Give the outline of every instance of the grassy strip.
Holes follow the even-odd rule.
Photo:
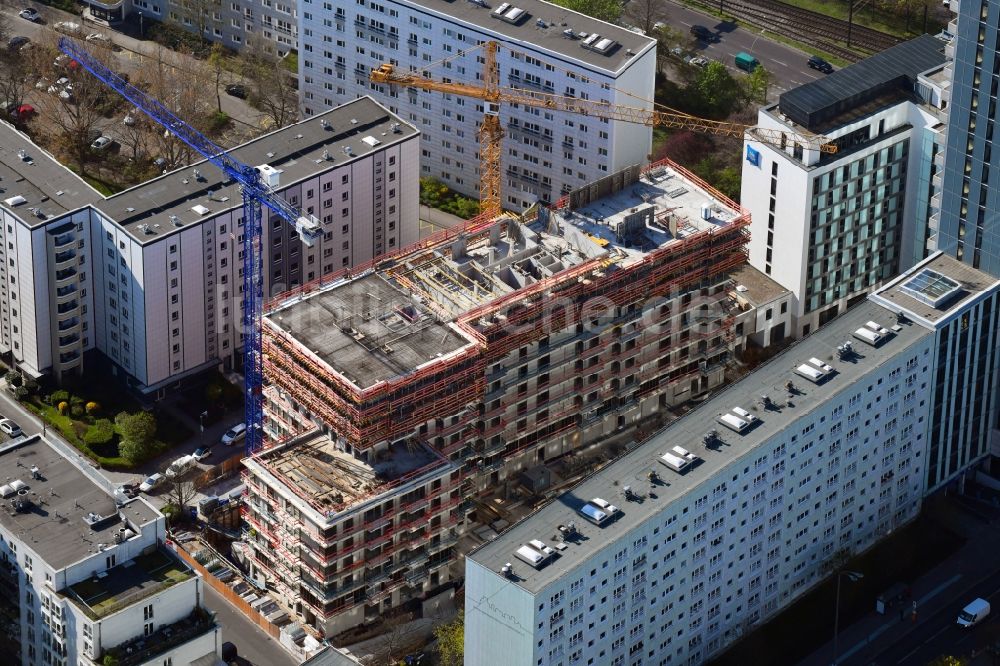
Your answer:
[[[859,25],[908,39],[923,33],[923,11],[915,11],[911,14],[908,31],[906,27],[906,16],[876,10],[873,20],[870,7],[854,12],[853,19],[855,25]],[[781,0],[789,5],[823,14],[846,21],[849,15],[847,3],[840,0]],[[928,16],[927,33],[935,34],[946,27],[943,23]]]
[[[103,456],[92,450],[82,439],[81,427],[85,430],[86,426],[75,421],[71,418],[60,413],[57,408],[47,405],[39,405],[30,401],[26,401],[21,404],[58,430],[65,439],[82,453],[107,469],[129,470],[133,468],[132,464],[120,456]]]
[[[122,191],[123,187],[88,175],[81,175],[82,178],[97,191],[106,196],[110,196]]]

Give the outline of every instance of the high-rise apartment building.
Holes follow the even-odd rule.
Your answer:
[[[1000,118],[997,102],[998,87],[1000,83],[1000,4],[986,0],[964,0],[950,4],[959,13],[948,29],[955,34],[947,49],[952,60],[949,64],[951,79],[947,145],[941,160],[942,165],[940,211],[931,230],[937,247],[976,267],[1000,276],[1000,218],[996,215],[1000,207],[1000,154],[992,155],[995,128]]]
[[[115,663],[124,666],[171,664],[214,666],[220,661],[221,635],[214,618],[202,605],[204,594],[201,578],[167,549],[165,518],[142,498],[125,501],[110,495],[94,470],[80,468],[36,436],[7,442],[0,446],[0,465],[9,472],[8,481],[0,487],[0,604],[20,619],[9,636],[20,645],[21,663],[69,666]]]
[[[736,318],[730,303],[731,271],[744,264],[747,218],[737,206],[674,164],[663,163],[642,172],[635,166],[570,194],[564,206],[527,223],[504,217],[461,229],[316,288],[300,290],[275,303],[265,319],[265,434],[279,444],[244,461],[249,471],[247,514],[255,573],[281,592],[294,613],[329,636],[429,592],[458,576],[456,536],[475,507],[465,499],[515,481],[522,471],[599,443],[625,443],[671,408],[722,385]]]
[[[479,197],[478,126],[484,114],[484,102],[460,96],[369,83],[369,71],[386,62],[408,72],[427,69],[429,76],[481,86],[482,52],[475,47],[488,40],[500,42],[500,85],[651,109],[655,74],[655,40],[540,0],[496,3],[437,0],[363,0],[350,4],[304,0],[301,6],[300,90],[302,111],[307,117],[355,96],[371,94],[421,131],[421,176],[432,177],[464,195]],[[651,127],[535,108],[515,108],[502,104],[500,114],[504,130],[502,201],[504,208],[518,211],[540,200],[552,202],[571,191],[630,165],[645,163],[651,148]]]
[[[759,110],[759,125],[797,135],[818,135],[839,148],[833,155],[807,149],[790,141],[785,147],[756,142],[750,134],[745,144],[741,201],[751,214],[750,264],[794,293],[792,336],[804,336],[864,297],[874,288],[925,257],[925,241],[916,230],[926,227],[931,195],[930,173],[943,122],[941,95],[945,42],[925,34],[830,75],[782,94],[777,104]]]
[[[97,349],[141,392],[148,393],[212,366],[237,367],[241,361],[241,316],[243,217],[240,188],[212,165],[201,161],[104,199],[7,124],[0,127],[0,167],[11,174],[0,210],[3,220],[0,278],[1,308],[5,308],[2,343],[14,362],[29,374],[82,372],[84,352]],[[267,182],[292,205],[319,219],[323,234],[311,248],[303,244],[287,223],[265,209],[263,236],[265,294],[279,293],[418,241],[418,131],[369,98],[362,98],[232,149],[234,158],[260,168]]]
[[[700,665],[790,604],[827,575],[829,562],[840,553],[861,551],[917,516],[924,494],[985,458],[984,427],[996,407],[991,399],[978,410],[953,397],[995,381],[999,281],[938,252],[905,275],[720,392],[619,459],[466,556],[465,657],[468,666],[521,666],[659,664]],[[953,446],[955,433],[969,433],[977,444]],[[977,345],[954,332],[975,329]],[[962,371],[970,356],[982,358],[984,364]]]

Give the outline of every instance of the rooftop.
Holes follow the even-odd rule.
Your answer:
[[[448,461],[435,452],[418,442],[396,443],[370,454],[367,462],[338,449],[333,441],[324,434],[307,434],[288,443],[263,452],[252,459],[271,472],[282,484],[306,499],[315,509],[326,513],[338,511],[345,506],[351,506],[381,493],[389,486],[440,465],[449,465]]]
[[[754,306],[759,306],[773,301],[790,292],[765,274],[749,264],[745,263],[730,274],[736,286],[736,291],[739,298],[747,301]]]
[[[24,489],[1,500],[0,525],[37,552],[54,569],[59,570],[99,551],[99,544],[113,544],[119,529],[130,525],[137,528],[157,519],[160,515],[142,500],[134,500],[119,508],[112,497],[48,444],[37,438],[0,447],[0,466],[4,471],[4,487],[18,480],[26,484]],[[38,468],[38,478],[33,478],[32,468]],[[19,511],[16,505],[18,501],[23,502]],[[94,522],[93,515],[101,519]],[[10,492],[1,488],[2,493]]]
[[[0,121],[0,205],[12,211],[22,220],[33,227],[44,224],[49,220],[102,199],[102,195],[8,123]]]
[[[355,279],[347,279],[299,300],[292,301],[269,313],[266,321],[289,334],[321,360],[360,388],[365,388],[417,369],[420,365],[457,350],[471,343],[454,325],[441,321],[423,305],[379,274],[372,272]]]
[[[736,219],[741,213],[726,203],[719,200],[690,177],[673,166],[661,165],[646,170],[640,175],[639,169],[625,170],[625,181],[617,191],[609,191],[613,178],[599,180],[595,199],[594,188],[587,186],[570,193],[568,207],[552,211],[552,220],[540,222],[537,227],[547,226],[550,233],[555,233],[552,222],[558,223],[565,236],[567,227],[583,232],[573,237],[587,240],[607,250],[624,266],[640,259],[649,252],[703,230],[724,226]]]
[[[614,73],[626,68],[633,58],[628,51],[637,55],[655,46],[655,40],[640,34],[540,0],[513,0],[507,1],[487,0],[395,0],[401,4],[413,6],[423,11],[449,17],[515,44],[523,42],[549,52],[571,67],[579,63]],[[611,43],[602,43],[603,38]]]
[[[717,393],[634,449],[549,503],[493,540],[470,553],[468,558],[497,573],[507,563],[513,563],[511,582],[535,594],[662,510],[673,501],[708,482],[722,469],[752,455],[754,448],[778,434],[807,413],[825,404],[833,395],[851,388],[855,382],[932,332],[911,322],[888,334],[888,340],[876,347],[855,341],[854,352],[838,359],[837,347],[852,339],[854,332],[871,320],[887,328],[895,322],[891,312],[867,300],[793,345],[745,377]],[[618,519],[601,527],[583,518],[578,510],[594,498],[601,498],[621,508]],[[559,547],[549,563],[536,570],[515,556],[515,551],[532,540],[540,540],[553,549]],[[813,359],[833,367],[826,372],[813,362],[814,369],[823,377],[818,384],[806,379],[796,370]],[[753,415],[755,423],[738,432],[720,426],[719,417],[729,414],[728,423],[737,425],[746,416],[734,417],[742,409]],[[560,544],[560,527],[574,522],[580,537]],[[639,497],[627,501],[622,487],[629,486]],[[647,474],[654,469],[661,481],[652,485]],[[719,433],[712,439],[705,435],[713,430]],[[679,466],[685,473],[672,471]]]
[[[792,121],[812,131],[821,131],[827,122],[884,95],[900,90],[913,91],[918,75],[945,62],[945,42],[931,35],[923,35],[897,45],[826,76],[783,93],[779,97],[779,111]]]
[[[106,617],[166,588],[195,576],[194,572],[183,563],[161,547],[149,554],[141,555],[88,579],[71,586],[65,592],[68,598],[81,608],[92,619]]]
[[[369,97],[362,97],[236,147],[228,152],[238,161],[253,166],[265,164],[281,170],[280,184],[282,188],[326,170],[363,158],[368,154],[417,135],[418,131]],[[239,186],[211,163],[202,160],[131,188],[98,203],[95,207],[115,221],[142,243],[158,240],[184,226],[243,205]]]
[[[875,292],[871,298],[893,311],[902,311],[908,317],[922,322],[931,327],[935,327],[948,319],[949,314],[964,307],[966,303],[1000,283],[997,279],[942,252],[937,252]]]

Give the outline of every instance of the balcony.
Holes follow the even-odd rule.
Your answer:
[[[63,233],[65,234],[56,235],[53,240],[53,245],[55,250],[58,251],[74,243],[76,239],[74,233]]]
[[[76,254],[75,250],[68,250],[61,252],[57,252],[54,257],[54,265],[57,270],[76,265]]]
[[[73,299],[72,301],[58,305],[57,308],[57,312],[59,315],[63,315],[71,313],[79,308],[79,302]]]
[[[75,268],[65,268],[67,269],[57,271],[55,274],[55,286],[58,288],[67,285],[76,280],[77,272]]]
[[[60,351],[62,351],[77,344],[81,339],[79,334],[71,334],[71,335],[58,338],[58,346]]]

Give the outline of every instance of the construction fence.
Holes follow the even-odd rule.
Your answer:
[[[170,545],[182,559],[202,576],[205,583],[211,587],[246,616],[250,620],[274,639],[280,640],[281,628],[271,622],[263,616],[244,599],[234,592],[232,588],[222,581],[218,579],[213,575],[178,543],[171,541]]]

